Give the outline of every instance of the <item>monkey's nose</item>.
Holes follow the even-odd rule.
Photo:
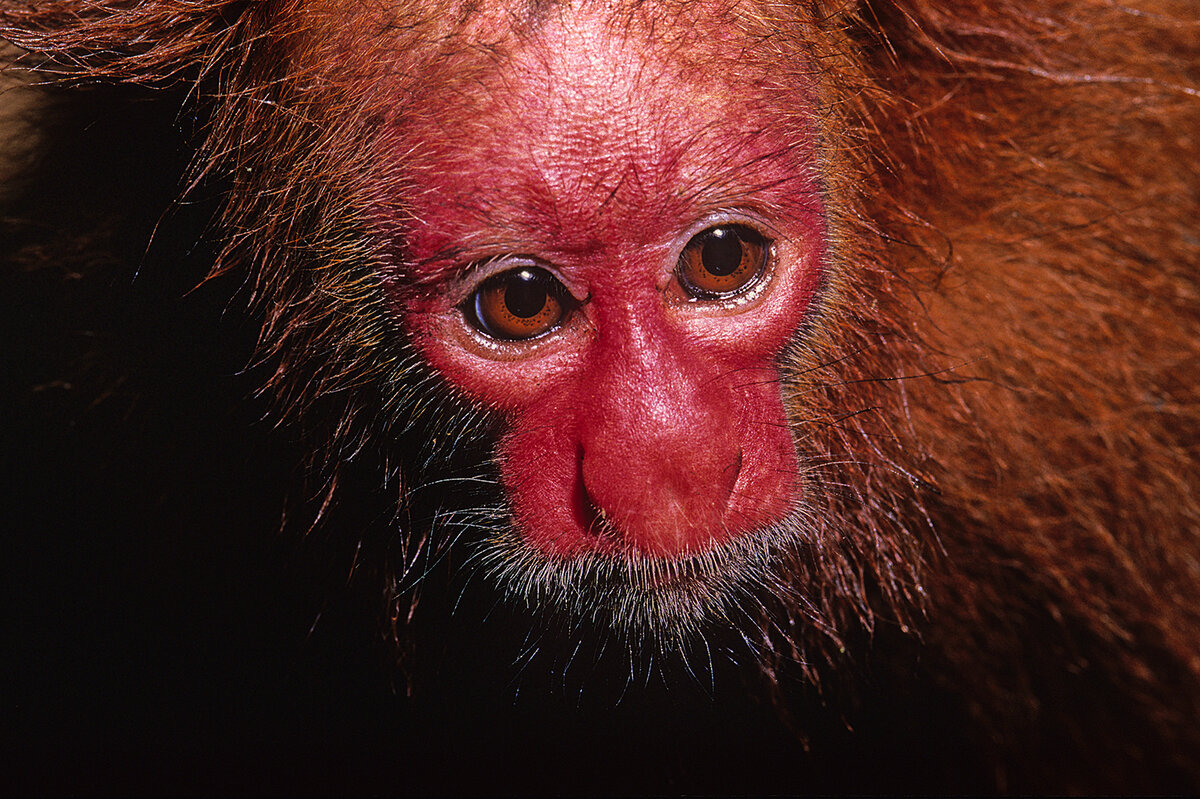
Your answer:
[[[585,519],[593,533],[612,536],[636,553],[660,557],[682,556],[707,549],[730,533],[726,517],[742,465],[741,450],[708,440],[703,447],[680,445],[684,442],[665,442],[661,436],[651,436],[638,447],[614,446],[585,448],[581,455],[580,478]]]

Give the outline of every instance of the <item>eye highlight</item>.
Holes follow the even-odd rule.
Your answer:
[[[770,244],[764,236],[748,226],[737,224],[713,226],[691,238],[680,254],[676,271],[679,282],[685,292],[694,298],[708,300],[723,299],[737,295],[752,286],[765,271]]]
[[[464,316],[470,324],[491,338],[506,341],[519,341],[537,338],[557,329],[570,311],[571,299],[565,287],[550,273],[538,267],[524,266],[496,274],[484,280],[460,306]]]

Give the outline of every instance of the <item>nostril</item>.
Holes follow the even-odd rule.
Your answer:
[[[598,536],[611,529],[611,524],[603,510],[594,500],[588,491],[583,470],[583,449],[581,445],[577,449],[574,501],[574,514],[577,522],[581,528],[591,535]]]
[[[581,527],[590,534],[598,536],[604,532],[610,526],[605,515],[600,507],[592,500],[583,482],[579,481],[577,491],[577,514]]]

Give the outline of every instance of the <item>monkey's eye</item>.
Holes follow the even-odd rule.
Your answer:
[[[680,254],[677,269],[678,280],[688,294],[697,299],[722,299],[739,294],[753,284],[765,271],[769,247],[767,240],[759,233],[746,225],[730,224],[709,228],[691,238]]]
[[[460,306],[466,319],[475,327],[490,337],[500,340],[514,341],[532,339],[546,334],[557,328],[567,315],[571,298],[565,287],[550,273],[538,267],[520,267],[494,275],[486,279]]]

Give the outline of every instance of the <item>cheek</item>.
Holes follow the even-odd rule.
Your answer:
[[[557,401],[552,397],[514,419],[496,447],[502,483],[509,501],[514,523],[523,543],[547,555],[569,558],[587,553],[613,552],[618,548],[615,541],[599,533],[590,514],[581,478],[581,458],[577,412],[570,400]]]
[[[460,311],[433,300],[411,300],[399,304],[402,327],[413,345],[428,364],[459,392],[497,412],[511,414],[529,406],[540,396],[564,382],[577,367],[579,358],[578,339],[585,332],[577,331],[575,336],[551,336],[531,349],[526,348],[519,354],[508,355],[504,344],[487,341],[469,329]]]
[[[738,425],[742,451],[742,469],[731,496],[730,516],[739,520],[741,530],[758,528],[783,518],[796,506],[801,494],[801,484],[796,449],[778,385],[779,373],[765,364],[756,371],[763,379],[745,394]]]

